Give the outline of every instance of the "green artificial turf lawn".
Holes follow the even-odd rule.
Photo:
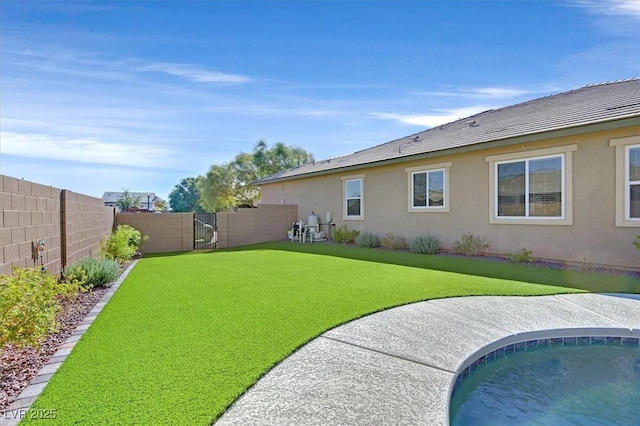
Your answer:
[[[469,295],[538,295],[569,292],[579,288],[598,291],[640,291],[638,280],[571,271],[563,271],[443,256],[430,256],[321,244],[268,243],[238,249],[144,258],[135,267],[63,364],[32,408],[56,410],[57,422],[63,424],[174,424],[205,425],[220,416],[231,403],[274,365],[306,342],[328,329],[358,317],[390,307],[428,299]]]

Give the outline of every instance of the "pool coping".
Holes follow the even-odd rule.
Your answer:
[[[628,332],[622,332],[618,329],[608,329],[604,328],[598,330],[597,334],[590,334],[580,329],[567,329],[557,330],[553,333],[536,331],[521,334],[516,338],[508,337],[495,342],[480,349],[473,355],[466,359],[459,367],[450,386],[449,397],[450,401],[460,385],[478,369],[485,365],[515,354],[532,351],[542,348],[561,347],[581,348],[591,346],[632,347],[640,347],[640,337],[630,337]]]
[[[97,317],[138,261],[137,259],[132,261],[118,278],[110,285],[109,289],[89,312],[80,324],[76,327],[72,333],[43,366],[29,384],[9,406],[5,412],[0,417],[0,426],[15,426],[26,416],[44,419],[55,419],[55,410],[42,410],[42,412],[31,412],[31,406],[43,391],[53,376],[71,352],[74,347]]]
[[[406,305],[379,312],[348,323],[326,332],[302,347],[271,370],[243,395],[215,422],[215,426],[276,424],[280,425],[373,424],[416,424],[449,425],[449,403],[458,375],[479,357],[500,347],[529,339],[581,336],[612,336],[640,338],[640,294],[628,298],[613,294],[595,294],[587,293],[536,297],[500,296],[476,296],[433,300]]]

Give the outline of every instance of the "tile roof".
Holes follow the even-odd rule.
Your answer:
[[[256,184],[299,178],[309,175],[322,174],[356,166],[369,165],[384,161],[409,161],[415,156],[443,151],[496,141],[507,141],[513,138],[525,136],[636,117],[640,117],[640,78],[590,85],[577,89],[497,109],[490,110],[415,134],[340,157],[317,161],[279,172],[258,180]]]
[[[102,198],[103,202],[115,203],[123,196],[124,192],[120,191],[121,192],[115,191],[107,191],[109,192],[104,192]],[[134,198],[134,199],[138,198],[140,202],[144,201],[145,205],[147,201],[147,194],[151,195],[150,196],[150,200],[155,200],[156,196],[154,192],[129,192],[129,196]]]

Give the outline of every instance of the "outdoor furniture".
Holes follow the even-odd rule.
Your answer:
[[[299,221],[294,223],[292,228],[288,232],[288,237],[293,243],[293,241],[304,242],[305,236],[304,238],[305,228],[302,220]]]

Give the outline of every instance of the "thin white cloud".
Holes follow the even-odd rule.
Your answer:
[[[141,70],[158,72],[183,78],[193,82],[206,83],[246,83],[251,81],[251,78],[241,75],[208,71],[191,64],[172,63],[162,62],[157,62],[145,65],[140,68]]]
[[[433,127],[445,124],[491,109],[490,107],[482,106],[476,106],[474,107],[470,107],[439,111],[438,113],[432,114],[407,114],[407,115],[391,113],[385,113],[375,112],[369,114],[372,116],[384,120],[392,120],[400,123],[424,127]]]
[[[510,99],[528,95],[553,92],[559,90],[558,88],[550,87],[539,87],[530,89],[509,87],[489,87],[467,88],[457,88],[450,90],[439,90],[414,92],[413,94],[420,96],[443,97],[461,97],[477,99]]]
[[[640,21],[640,0],[570,0],[570,3],[583,7],[594,13],[602,15],[624,16],[633,18]]]
[[[145,145],[140,145],[106,142],[94,139],[69,138],[44,134],[1,132],[0,136],[2,140],[2,154],[30,158],[35,158],[78,162],[85,163],[131,166],[146,168],[155,168],[170,164],[175,153],[168,149]]]
[[[185,80],[198,83],[221,83],[232,84],[247,83],[253,81],[251,78],[243,75],[206,70],[196,64],[164,62],[154,62],[139,58],[133,58],[117,60],[104,58],[99,53],[87,51],[48,49],[35,49],[29,48],[12,50],[4,48],[0,51],[6,64],[51,73],[71,75],[96,79],[116,81],[140,81],[136,74],[153,72],[178,77]]]

